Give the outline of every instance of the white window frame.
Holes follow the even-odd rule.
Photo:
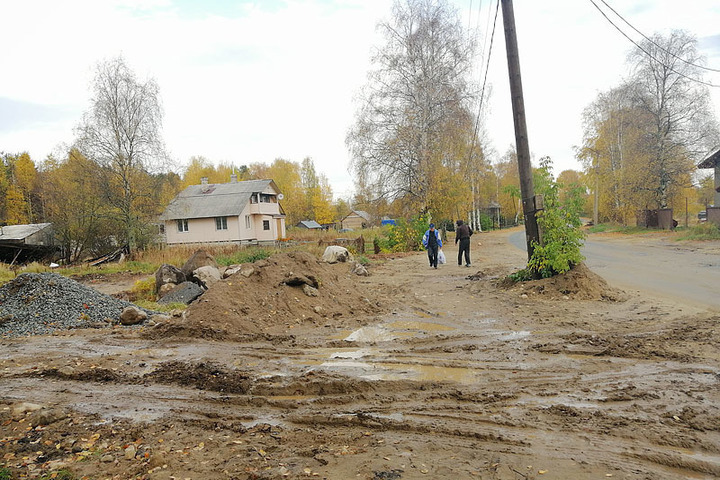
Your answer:
[[[250,229],[252,225],[251,220],[251,215],[246,215],[245,218],[245,223],[246,229]]]
[[[224,217],[215,217],[216,230],[227,230],[228,228],[227,221],[227,217],[223,216]]]
[[[189,227],[188,220],[186,219],[178,219],[177,222],[177,226],[178,232],[183,233],[187,232],[189,231]]]

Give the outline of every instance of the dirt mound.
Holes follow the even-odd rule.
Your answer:
[[[564,274],[558,275],[548,278],[516,283],[506,277],[497,283],[499,287],[511,290],[518,290],[522,293],[532,297],[557,298],[566,298],[581,300],[592,300],[623,301],[628,297],[623,291],[609,286],[604,279],[587,268],[584,263],[580,263]]]
[[[226,337],[251,333],[286,333],[290,329],[303,324],[322,326],[329,324],[336,326],[355,321],[355,315],[365,317],[387,311],[388,297],[381,292],[369,292],[362,278],[350,272],[350,265],[346,263],[329,264],[306,252],[291,252],[272,255],[267,259],[254,262],[251,268],[244,267],[241,271],[215,284],[186,310],[182,323],[157,327],[155,334],[164,332],[168,335],[182,335],[182,331],[193,332],[205,331],[204,336]]]

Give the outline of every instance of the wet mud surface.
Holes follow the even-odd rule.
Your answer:
[[[262,322],[265,314],[223,316],[221,295],[209,297],[215,305],[171,324],[137,330],[76,330],[49,335],[0,340],[0,466],[31,479],[65,467],[79,478],[216,479],[278,479],[282,478],[371,479],[708,479],[720,477],[720,343],[716,310],[653,299],[652,292],[624,292],[582,268],[566,278],[509,286],[500,279],[524,265],[524,253],[507,244],[504,233],[479,234],[482,245],[472,245],[473,269],[448,264],[429,270],[424,254],[396,257],[371,268],[371,277],[348,276],[338,270],[328,276],[321,266],[309,265],[333,295],[315,300],[278,292],[243,302],[226,284],[227,305],[251,305],[253,309],[285,307],[281,314]],[[267,277],[274,288],[277,282],[268,266]],[[348,292],[348,308],[342,307],[342,292]],[[457,253],[447,247],[450,261]]]

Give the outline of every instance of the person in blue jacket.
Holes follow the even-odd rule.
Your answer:
[[[437,269],[438,261],[438,251],[442,246],[442,241],[438,232],[435,228],[434,224],[430,222],[429,229],[425,233],[422,240],[423,246],[427,249],[430,266]]]

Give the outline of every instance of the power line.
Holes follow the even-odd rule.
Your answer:
[[[589,0],[610,24],[616,29],[627,39],[640,50],[653,60],[664,66],[674,73],[686,79],[709,87],[720,88],[720,85],[713,84],[708,82],[687,76],[665,64],[651,53],[641,46],[633,39],[629,36],[611,20],[601,8],[596,4],[594,0]]]
[[[645,39],[666,53],[688,65],[712,72],[720,72],[720,69],[716,69],[696,64],[692,62],[688,61],[681,57],[666,49],[662,46],[658,44],[653,40],[645,35],[631,24],[629,22],[604,0],[599,0],[603,2],[602,3],[631,28]]]
[[[487,57],[486,62],[483,84],[481,90],[481,95],[478,109],[470,152],[469,154],[472,155],[472,150],[474,149],[477,138],[481,114],[484,101],[487,79],[493,44],[499,9],[500,0],[497,0],[496,9]]]

